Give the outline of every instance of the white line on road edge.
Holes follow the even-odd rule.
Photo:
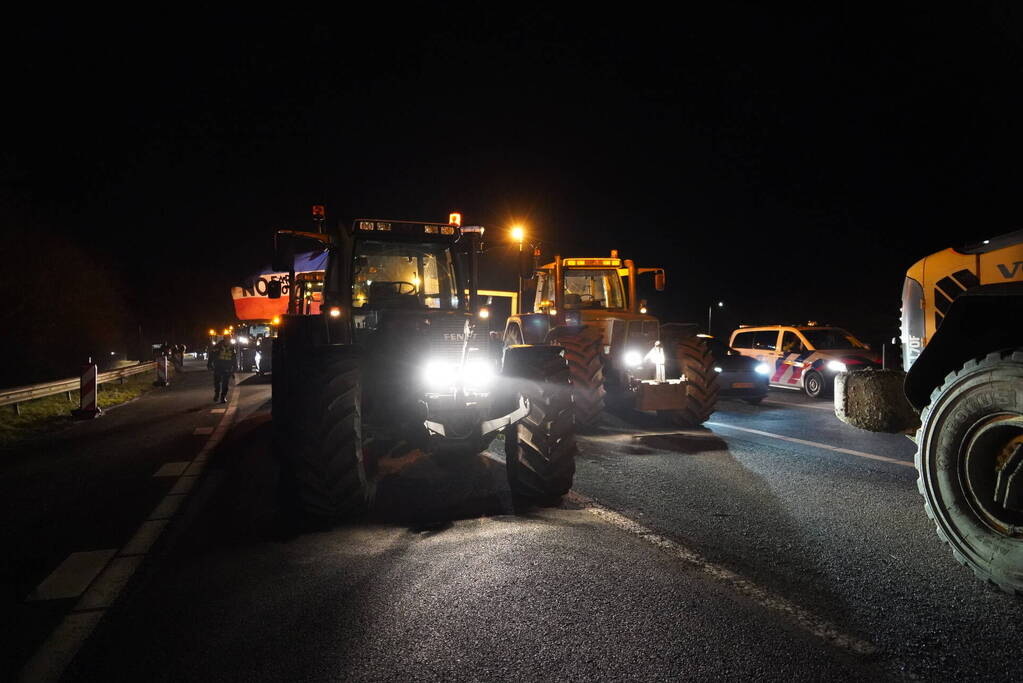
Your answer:
[[[75,606],[21,670],[17,679],[22,683],[51,683],[59,680],[86,640],[96,628],[106,611],[113,603],[141,564],[146,554],[169,523],[168,517],[174,514],[187,496],[196,475],[201,470],[208,457],[225,437],[236,412],[239,392],[236,390],[216,429],[210,428],[212,434],[180,477],[171,493],[160,502],[149,517],[92,582]],[[180,493],[176,490],[183,479],[189,479],[186,492]]]
[[[869,642],[844,633],[838,627],[784,598],[775,595],[731,570],[711,562],[697,553],[674,541],[658,534],[636,521],[605,507],[571,490],[566,498],[606,522],[640,538],[682,561],[697,568],[714,579],[727,585],[734,590],[764,607],[785,614],[806,631],[836,646],[859,654],[868,655],[877,651],[876,646]]]
[[[705,422],[705,426],[726,428],[790,442],[869,459],[875,460],[910,468],[915,468],[914,463],[887,457],[834,446],[827,444],[781,435],[759,430],[735,426],[728,424],[713,422]]]
[[[781,401],[762,400],[761,405],[768,405],[786,407],[795,407],[820,410],[826,411],[830,413],[834,413],[834,409],[833,405],[818,405],[798,403],[792,403]]]

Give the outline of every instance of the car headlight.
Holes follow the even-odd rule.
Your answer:
[[[846,372],[847,368],[846,364],[840,361],[832,360],[827,363],[827,369],[836,372]]]
[[[763,375],[769,375],[771,371],[770,366],[766,363],[758,363],[754,369],[756,373]]]
[[[240,336],[237,338],[239,343],[243,345],[248,345],[249,341],[248,337],[244,336]]]
[[[723,372],[723,368],[719,366],[715,366],[713,369],[716,373],[720,373]]]
[[[638,351],[634,350],[626,351],[623,357],[623,361],[627,367],[638,367],[642,365],[643,361],[643,355]]]

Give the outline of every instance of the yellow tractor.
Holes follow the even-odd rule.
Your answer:
[[[849,424],[872,431],[915,432],[918,484],[928,516],[936,523],[938,536],[951,546],[954,557],[980,577],[1011,593],[1023,594],[1023,230],[957,249],[947,249],[924,258],[909,269],[904,282],[901,339],[905,372],[865,370],[838,375],[835,393],[836,414]]]
[[[622,260],[614,250],[609,257],[565,258],[559,256],[533,273],[537,284],[531,312],[515,311],[506,324],[504,336],[505,348],[523,344],[553,343],[564,347],[571,377],[576,424],[587,427],[595,425],[607,400],[616,405],[644,411],[654,411],[682,427],[698,426],[714,411],[718,391],[713,358],[703,340],[696,336],[696,325],[660,324],[657,318],[646,313],[646,305],[636,297],[637,277],[651,272],[658,292],[665,288],[665,271],[661,268],[637,268],[632,260]],[[518,308],[524,308],[522,296]]]

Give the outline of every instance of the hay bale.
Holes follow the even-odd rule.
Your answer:
[[[906,398],[904,391],[905,373],[895,370],[875,370],[869,369],[837,374],[835,381],[835,413],[840,420],[858,428],[874,432],[905,433],[914,431],[919,425],[919,415]]]

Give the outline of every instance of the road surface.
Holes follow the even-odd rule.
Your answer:
[[[837,422],[827,404],[776,389],[761,406],[723,400],[705,429],[675,431],[641,415],[607,415],[598,431],[581,436],[574,491],[557,507],[525,508],[512,499],[505,484],[501,442],[471,461],[447,462],[425,457],[394,463],[396,473],[381,480],[368,519],[329,529],[293,529],[282,523],[276,507],[276,467],[269,451],[269,383],[245,377],[226,412],[208,402],[208,375],[192,365],[169,390],[145,397],[31,452],[9,457],[0,471],[5,508],[7,640],[16,644],[4,672],[39,680],[138,679],[176,680],[609,679],[764,677],[793,679],[1016,678],[1021,603],[977,582],[937,540],[916,491],[910,440],[864,433]],[[78,594],[38,600],[47,585]],[[162,531],[140,547],[138,535],[145,526]],[[186,479],[188,489],[169,508],[167,501]]]

